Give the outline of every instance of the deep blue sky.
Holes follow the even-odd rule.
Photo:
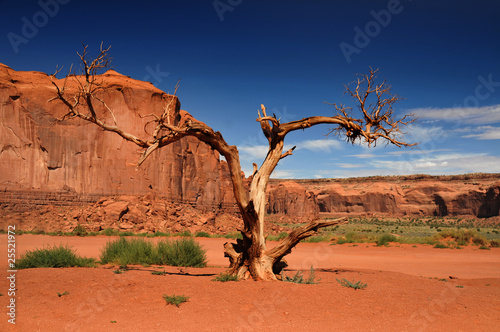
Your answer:
[[[328,127],[320,127],[289,135],[286,143],[297,146],[294,155],[281,160],[274,176],[301,178],[359,176],[381,174],[450,174],[474,172],[500,172],[500,3],[492,0],[467,1],[379,0],[349,1],[256,1],[244,0],[190,1],[84,1],[50,0],[34,1],[4,0],[0,3],[0,61],[16,70],[33,70],[52,73],[57,65],[66,67],[77,62],[76,52],[81,50],[81,40],[96,52],[101,41],[112,46],[113,66],[116,71],[134,78],[150,81],[166,92],[172,91],[178,78],[183,77],[178,94],[183,108],[222,133],[228,142],[239,146],[244,170],[250,170],[252,161],[261,162],[267,145],[254,118],[262,102],[286,122],[313,115],[331,115],[333,109],[323,101],[353,104],[343,93],[343,84],[353,81],[355,73],[367,73],[369,66],[380,68],[381,76],[392,84],[393,92],[407,98],[396,106],[399,113],[414,112],[421,117],[408,139],[423,142],[417,149],[400,149],[392,147],[369,149],[362,145],[352,146],[335,138],[323,139]],[[340,45],[349,45],[358,49],[346,57]],[[39,24],[35,32],[26,28],[26,22]],[[357,31],[368,34],[368,39],[360,37]],[[380,16],[383,22],[378,22],[374,16]],[[217,10],[213,4],[226,8]]]

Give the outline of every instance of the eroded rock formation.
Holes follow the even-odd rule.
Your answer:
[[[222,205],[232,205],[232,190],[224,168],[224,162],[219,161],[219,154],[194,138],[185,138],[154,153],[141,168],[135,167],[141,151],[134,145],[125,141],[117,135],[100,130],[97,126],[77,119],[56,122],[65,112],[65,106],[60,102],[48,102],[55,94],[49,75],[39,72],[18,72],[0,63],[0,170],[0,189],[13,190],[73,191],[79,194],[126,195],[142,195],[153,192],[173,201],[188,203],[200,209],[209,210]],[[154,87],[151,83],[135,80],[111,70],[100,76],[106,89],[102,97],[113,110],[118,124],[127,131],[144,136],[145,115],[155,112],[161,112],[167,103],[175,104],[172,122],[177,120],[181,105],[176,97],[169,95]],[[107,121],[112,121],[112,116],[108,113]]]
[[[386,177],[378,179],[363,178],[348,180],[300,180],[299,183],[307,190],[312,191],[319,206],[320,212],[329,213],[347,213],[355,215],[383,215],[406,216],[472,216],[483,218],[500,215],[500,174],[470,174],[472,175],[434,177],[430,176]]]

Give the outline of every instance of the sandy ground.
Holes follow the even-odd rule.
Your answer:
[[[16,325],[8,323],[7,306],[11,298],[8,294],[7,235],[0,235],[1,258],[0,303],[3,312],[0,322],[0,331],[279,331],[307,331],[311,330],[368,331],[498,331],[500,327],[500,249],[482,250],[472,247],[461,249],[437,249],[427,246],[414,247],[410,245],[386,247],[362,244],[356,245],[300,244],[287,258],[290,267],[284,272],[291,276],[298,270],[304,270],[307,277],[310,266],[314,266],[320,284],[302,285],[280,282],[261,282],[247,281],[220,283],[212,281],[215,275],[224,271],[227,262],[222,253],[222,245],[227,239],[196,239],[206,248],[210,268],[136,267],[122,274],[114,274],[115,267],[18,270],[15,274]],[[60,243],[74,247],[80,255],[98,257],[101,248],[108,241],[109,237],[60,237],[22,235],[16,237],[17,257],[27,250]],[[189,301],[178,307],[165,304],[162,294],[190,296]],[[337,282],[336,278],[367,283],[367,289],[359,290],[343,287]],[[169,273],[163,276],[151,275],[154,270],[164,270]],[[57,293],[70,293],[59,297]]]

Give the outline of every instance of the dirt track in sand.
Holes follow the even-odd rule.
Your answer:
[[[290,266],[285,273],[290,276],[298,270],[308,270],[312,264],[321,283],[314,285],[298,285],[289,283],[244,281],[224,283],[212,281],[213,277],[224,270],[227,262],[222,253],[222,245],[227,239],[196,238],[207,250],[210,267],[201,269],[166,267],[167,275],[159,276],[150,274],[156,267],[137,267],[122,274],[113,274],[114,267],[57,269],[39,269],[21,270],[16,273],[16,326],[7,323],[6,307],[9,300],[7,278],[0,279],[0,306],[4,308],[0,324],[0,331],[126,331],[137,330],[162,331],[247,331],[258,330],[277,331],[332,330],[351,331],[355,330],[416,331],[495,331],[500,325],[500,249],[482,250],[472,247],[461,249],[437,249],[427,246],[376,247],[370,244],[348,245],[309,244],[301,243],[287,259]],[[73,246],[80,255],[98,257],[101,248],[108,241],[109,237],[60,237],[21,235],[16,238],[18,255],[27,250],[60,243]],[[183,294],[191,298],[179,308],[165,305],[162,294]],[[365,290],[356,290],[340,286],[336,279],[360,280],[369,285]],[[0,260],[2,275],[7,271],[6,253]],[[0,248],[7,248],[6,235],[1,235]],[[70,294],[59,297],[65,290]]]

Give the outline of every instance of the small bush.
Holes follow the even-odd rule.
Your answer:
[[[490,247],[495,248],[499,248],[500,246],[500,241],[495,240],[491,240],[490,243]]]
[[[277,235],[269,235],[267,238],[268,241],[279,241],[287,237],[288,235],[288,233],[286,232],[281,232]]]
[[[485,246],[488,242],[488,240],[484,237],[480,235],[475,235],[472,239],[472,243],[476,245]]]
[[[189,297],[184,295],[168,295],[164,294],[163,297],[165,300],[167,305],[174,305],[178,307],[183,303],[188,301]]]
[[[67,291],[65,291],[62,293],[57,292],[58,297],[63,297],[61,296],[69,295],[69,292]]]
[[[297,271],[297,273],[292,277],[285,276],[283,271],[282,270],[281,277],[282,281],[286,282],[290,282],[300,284],[315,284],[319,283],[315,280],[315,273],[313,267],[311,266],[309,278],[305,279],[304,278],[302,274],[302,271]]]
[[[184,237],[192,237],[193,235],[190,231],[186,230],[186,231],[181,232],[177,234],[177,236]]]
[[[77,256],[73,250],[66,246],[55,246],[51,248],[41,249],[37,249],[33,251],[27,251],[20,259],[16,261],[16,269],[38,268],[45,267],[51,268],[74,267],[92,267],[96,266],[95,259]]]
[[[239,232],[232,232],[230,233],[225,234],[221,237],[225,238],[232,239],[242,239],[243,237],[241,233]]]
[[[154,275],[165,275],[168,274],[164,271],[152,271],[151,274]]]
[[[231,281],[237,281],[239,280],[237,276],[236,275],[232,275],[227,273],[221,273],[215,277],[212,281],[226,282]]]
[[[87,229],[83,226],[81,225],[77,225],[73,230],[71,235],[78,236],[84,236],[88,235]]]
[[[211,237],[209,233],[202,231],[200,231],[196,233],[195,236],[196,237],[204,237],[209,238]]]
[[[155,253],[153,244],[142,239],[129,239],[122,237],[118,239],[107,243],[101,252],[100,259],[102,264],[112,263],[121,265],[138,264],[155,264]]]
[[[337,244],[354,243],[363,243],[367,241],[366,237],[356,232],[349,232],[344,235],[346,236],[341,237],[337,240]]]
[[[330,239],[328,236],[324,235],[320,235],[318,236],[313,236],[303,239],[302,242],[309,243],[313,243],[326,242],[330,240]]]
[[[206,253],[199,243],[190,238],[187,239],[181,239],[173,241],[160,241],[157,246],[157,254],[158,260],[156,264],[164,264],[173,266],[196,267],[205,267],[207,262]]]
[[[354,279],[352,282],[344,278],[341,280],[340,280],[336,278],[337,282],[338,282],[344,287],[352,288],[356,290],[361,289],[363,289],[367,287],[367,284],[360,281],[354,282]]]
[[[114,230],[110,228],[107,228],[103,230],[102,229],[101,234],[108,236],[115,236],[119,235],[119,231],[118,230]]]
[[[107,243],[101,253],[100,258],[103,264],[111,263],[123,265],[133,264],[150,265],[154,264],[161,265],[200,267],[206,266],[206,257],[205,250],[196,242],[191,238],[185,238],[173,241],[163,240],[154,245],[150,242],[143,239],[129,239],[121,237],[120,239]]]
[[[397,239],[396,236],[395,236],[391,234],[384,234],[380,236],[376,242],[377,246],[386,246],[391,242],[396,242]]]
[[[482,245],[479,247],[479,249],[484,250],[491,250],[488,246]]]
[[[445,244],[443,243],[442,243],[436,243],[434,246],[434,248],[444,249],[449,247]]]

